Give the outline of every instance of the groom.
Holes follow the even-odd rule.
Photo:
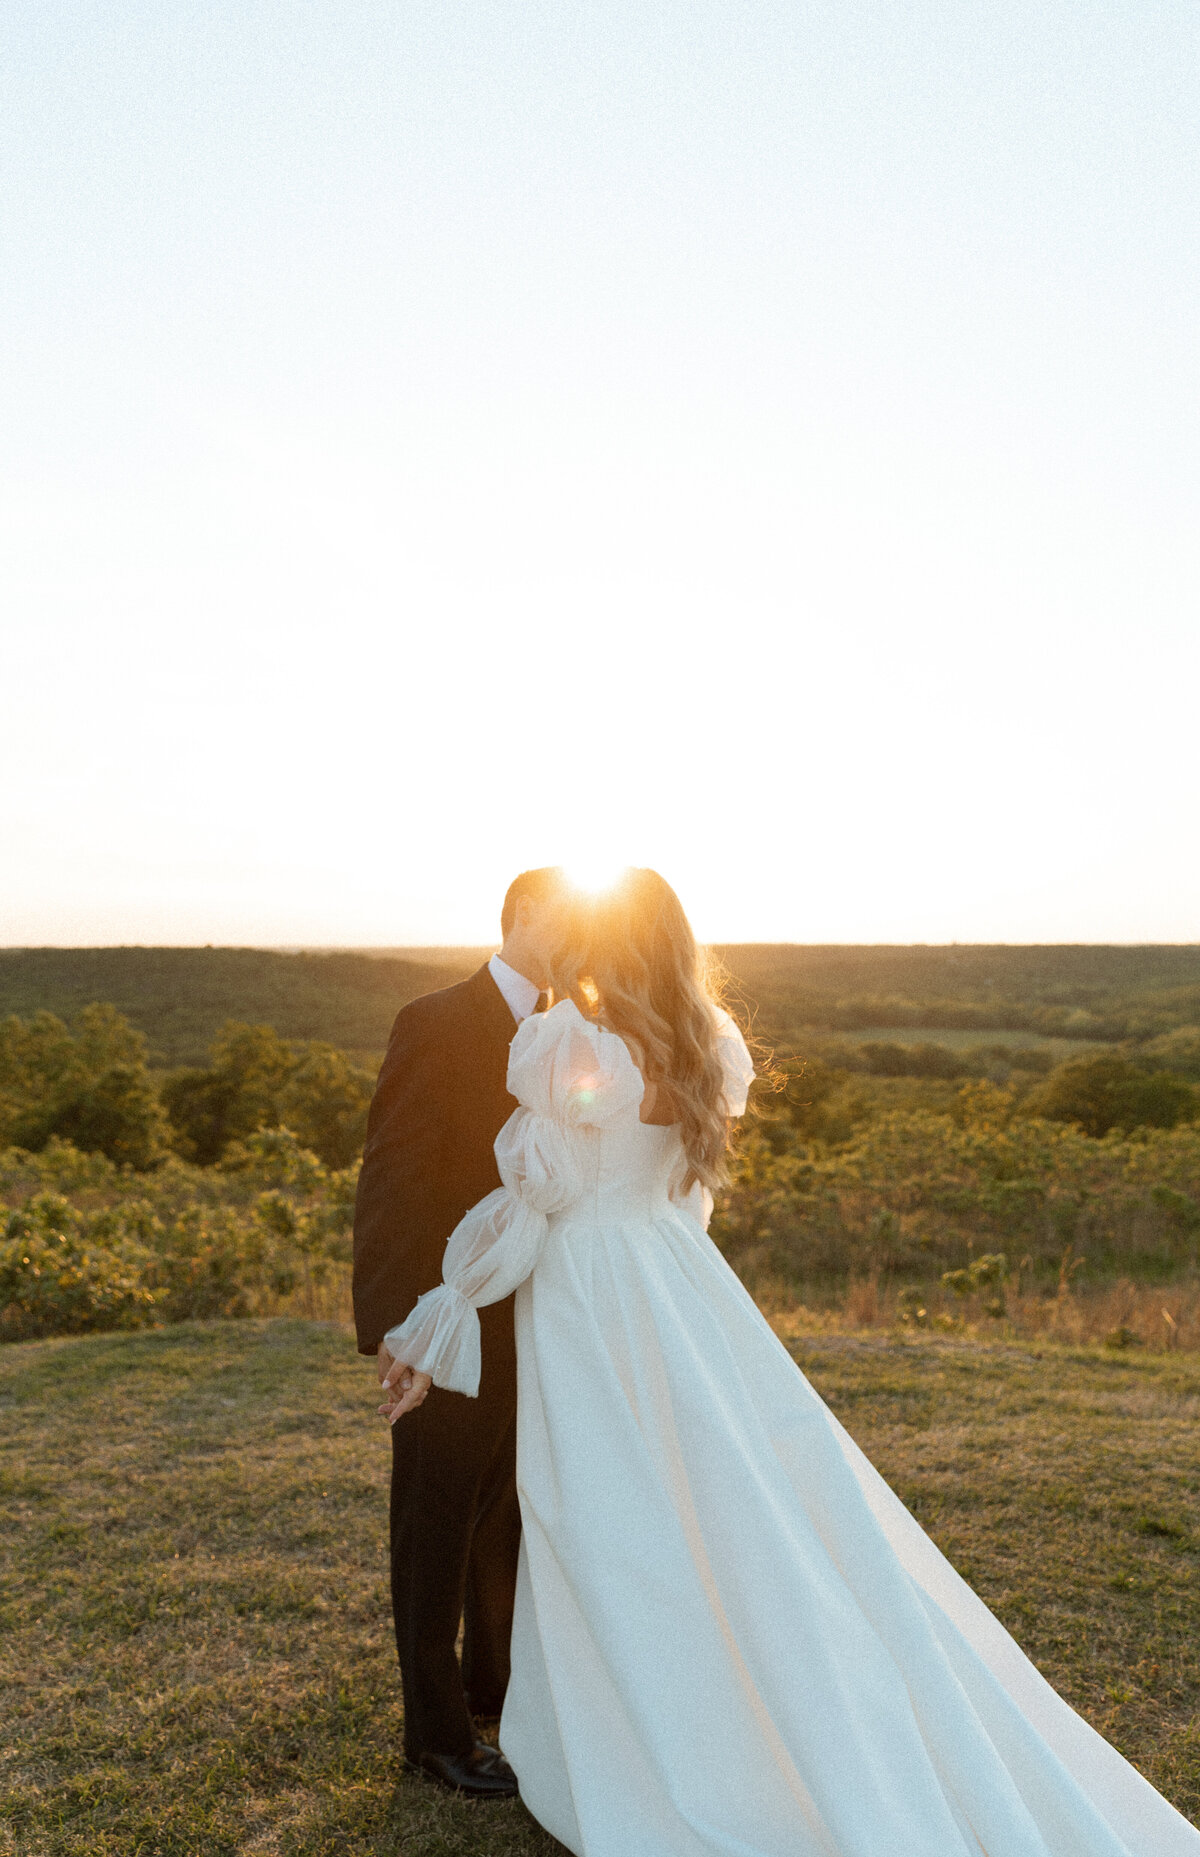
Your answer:
[[[507,1685],[520,1520],[515,1483],[516,1371],[512,1297],[481,1309],[482,1378],[477,1400],[432,1386],[423,1402],[392,1428],[391,1589],[404,1702],[406,1759],[419,1771],[452,1790],[478,1797],[509,1797],[516,1793],[516,1778],[500,1754],[477,1737],[473,1718],[498,1717]],[[506,1084],[509,1047],[518,1023],[544,1003],[550,957],[560,933],[565,891],[558,869],[539,869],[517,876],[506,894],[501,917],[503,947],[467,981],[411,1001],[396,1018],[371,1106],[355,1211],[353,1294],[359,1353],[377,1356],[380,1381],[393,1363],[382,1336],[406,1317],[420,1295],[440,1283],[445,1242],[466,1211],[501,1184],[493,1150],[494,1138],[517,1105]],[[461,1671],[455,1648],[460,1620],[464,1630]]]

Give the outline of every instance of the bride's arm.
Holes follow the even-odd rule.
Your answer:
[[[477,1394],[481,1369],[479,1308],[507,1297],[533,1270],[546,1228],[546,1212],[555,1207],[528,1201],[512,1183],[493,1191],[466,1214],[447,1242],[441,1285],[421,1296],[405,1321],[387,1332],[384,1341],[394,1361],[380,1384],[386,1403],[378,1408],[392,1423],[422,1403],[432,1383],[473,1396]],[[511,1156],[528,1142],[527,1111],[517,1110],[496,1142],[503,1177],[512,1180]]]
[[[694,1218],[707,1233],[712,1214],[714,1203],[712,1193],[697,1179],[686,1191],[680,1186],[672,1186],[669,1195],[672,1202],[677,1208]]]
[[[383,1337],[395,1363],[381,1383],[385,1397],[409,1375],[408,1391],[387,1415],[393,1420],[420,1403],[428,1389],[427,1375],[439,1386],[473,1396],[478,1392],[481,1366],[478,1308],[505,1299],[532,1273],[547,1227],[547,1215],[570,1202],[578,1190],[578,1174],[564,1133],[523,1107],[508,1120],[495,1145],[503,1186],[490,1193],[464,1216],[446,1244],[442,1284],[421,1296],[407,1318]]]
[[[383,1381],[385,1394],[401,1387],[401,1397],[388,1413],[395,1419],[421,1402],[429,1383],[473,1396],[478,1390],[481,1369],[478,1307],[504,1299],[533,1271],[545,1235],[548,1216],[570,1205],[582,1192],[590,1133],[641,1100],[643,1083],[622,1040],[585,1021],[572,1002],[562,1001],[548,1012],[525,1019],[512,1042],[507,1083],[520,1105],[496,1138],[496,1159],[503,1185],[466,1214],[446,1244],[442,1285],[421,1297],[406,1320],[383,1338],[396,1362]]]

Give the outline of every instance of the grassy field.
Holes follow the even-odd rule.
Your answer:
[[[27,1857],[225,1857],[225,1853],[374,1853],[386,1857],[546,1857],[556,1849],[518,1805],[482,1808],[443,1797],[400,1771],[400,1711],[386,1600],[384,1534],[387,1434],[374,1414],[369,1370],[335,1326],[277,1319],[20,1344],[0,1351],[0,1529],[5,1563],[1,1621],[3,1852]],[[1186,1813],[1200,1814],[1200,1356],[1108,1357],[1094,1350],[807,1332],[794,1316],[779,1323],[800,1364],[922,1521],[1057,1686]]]

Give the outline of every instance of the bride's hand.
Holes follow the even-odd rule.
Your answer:
[[[432,1376],[410,1367],[404,1362],[397,1361],[393,1363],[381,1383],[381,1389],[387,1402],[376,1409],[393,1424],[402,1416],[419,1406],[424,1400],[432,1383]]]

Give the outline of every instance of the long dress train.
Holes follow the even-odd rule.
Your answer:
[[[684,1162],[677,1130],[639,1121],[643,1082],[625,1044],[565,1001],[523,1023],[513,1041],[508,1084],[520,1104],[495,1144],[503,1186],[470,1211],[447,1243],[444,1279],[387,1338],[393,1353],[459,1393],[475,1393],[479,1381],[478,1306],[517,1290],[518,1482],[523,1524],[510,1680],[499,1736],[531,1813],[577,1857],[1200,1857],[1200,1834],[1052,1689],[899,1501],[800,1372],[681,1194]],[[740,1035],[723,1021],[727,1107],[740,1115],[752,1071]]]

